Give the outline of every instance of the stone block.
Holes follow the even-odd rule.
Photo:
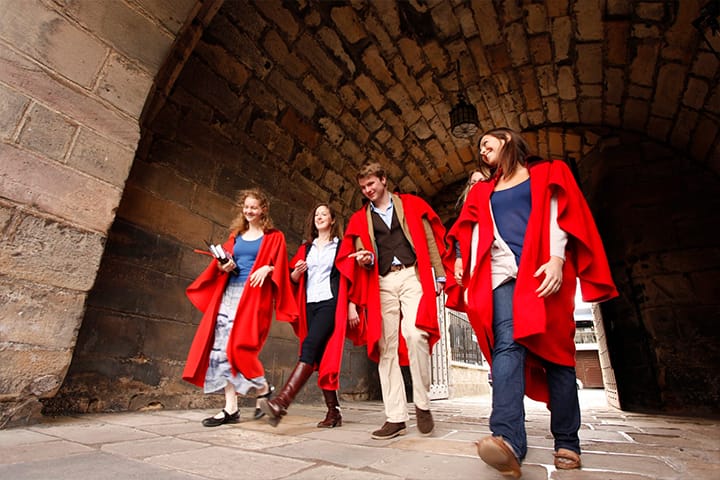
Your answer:
[[[379,112],[382,109],[386,102],[385,97],[380,91],[375,82],[369,77],[367,75],[361,74],[355,79],[355,83],[359,89],[363,92],[366,97],[375,110]]]
[[[570,44],[574,37],[572,21],[568,16],[553,18],[552,25],[552,37],[555,54],[555,61],[558,62],[568,59],[570,54]]]
[[[325,52],[325,51],[310,34],[304,33],[298,40],[295,47],[295,51],[306,59],[313,66],[316,73],[333,89],[338,87],[340,80],[343,76],[343,72]]]
[[[314,149],[317,145],[320,138],[320,133],[311,124],[307,122],[293,109],[289,107],[281,119],[280,126],[285,129],[299,141],[311,149]]]
[[[80,127],[78,136],[67,160],[69,166],[105,181],[122,189],[124,185],[134,159],[134,152],[101,136],[90,130]]]
[[[502,41],[502,37],[500,32],[500,28],[498,24],[497,14],[492,0],[478,0],[470,3],[473,10],[475,19],[483,45],[493,45]]]
[[[65,13],[76,20],[90,31],[94,32],[112,47],[125,54],[128,58],[145,65],[150,72],[157,72],[170,52],[174,37],[158,28],[155,23],[124,2],[98,2],[90,0],[82,0],[74,2],[68,2],[63,5]],[[71,56],[78,56],[78,52],[73,52]]]
[[[564,122],[571,123],[579,123],[580,117],[578,110],[578,106],[577,102],[573,101],[561,101],[560,106],[561,110],[561,114]]]
[[[310,92],[310,93],[320,105],[327,114],[336,117],[340,115],[343,109],[343,105],[338,97],[337,92],[333,92],[326,89],[313,74],[306,74],[303,79],[303,87]]]
[[[267,79],[268,85],[275,89],[279,96],[283,98],[287,103],[291,105],[299,112],[307,118],[312,118],[315,112],[316,106],[314,102],[309,98],[307,94],[294,83],[285,77],[277,70],[273,70]]]
[[[614,105],[619,105],[622,103],[624,91],[625,81],[624,70],[619,68],[610,68],[605,71],[605,99],[606,103]]]
[[[600,125],[602,122],[602,100],[599,98],[585,98],[580,101],[580,120],[584,123],[596,125]]]
[[[448,67],[450,60],[448,53],[443,46],[440,45],[438,41],[434,40],[424,44],[422,48],[431,67],[438,71],[445,71]]]
[[[506,44],[509,48],[512,65],[517,67],[528,63],[530,58],[527,37],[525,27],[518,23],[513,23],[505,28],[506,39]]]
[[[530,55],[534,65],[541,65],[550,63],[552,60],[552,54],[551,37],[548,35],[536,35],[538,36],[533,36],[528,39]]]
[[[539,91],[536,83],[535,70],[531,67],[527,67],[519,69],[520,81],[525,102],[525,106],[527,110],[538,110],[542,108],[542,103]]]
[[[644,101],[632,98],[628,98],[625,104],[623,123],[626,128],[630,128],[639,131],[643,130],[647,121],[649,113],[649,105]]]
[[[612,65],[625,66],[627,62],[628,52],[627,42],[629,37],[630,27],[630,23],[623,21],[608,21],[605,26],[606,33],[605,38],[605,46],[607,58],[607,62]]]
[[[637,46],[636,51],[636,56],[632,60],[630,68],[630,81],[637,84],[650,87],[654,86],[654,77],[655,67],[659,51],[659,44],[654,43],[642,43]]]
[[[247,68],[228,52],[226,49],[219,45],[212,45],[200,40],[195,49],[195,53],[205,60],[218,75],[228,81],[229,84],[236,88],[240,89],[244,87],[251,75]]]
[[[370,138],[370,133],[354,114],[348,111],[345,111],[340,118],[340,121],[347,131],[351,132],[358,143],[365,144]]]
[[[121,110],[126,112],[134,118],[139,118],[153,82],[151,76],[131,63],[125,58],[117,54],[112,54],[108,60],[95,90],[98,96],[105,99]]]
[[[657,116],[670,117],[674,115],[677,111],[681,94],[683,89],[684,81],[687,71],[685,66],[676,64],[665,64],[660,68],[655,89],[655,98],[652,108],[652,113]]]
[[[0,118],[0,139],[8,140],[13,136],[29,103],[29,99],[23,95],[0,84],[0,111],[4,112]]]
[[[62,116],[38,104],[34,104],[26,114],[24,123],[18,139],[19,144],[55,160],[63,160],[68,149],[77,126],[69,122]]]
[[[0,42],[0,82],[10,85],[17,85],[18,92],[35,99],[54,111],[62,112],[65,117],[93,128],[103,135],[115,139],[120,143],[135,148],[139,139],[139,123],[130,119],[109,108],[101,102],[89,96],[85,93],[57,81],[56,77],[32,62],[4,46]],[[70,56],[78,56],[75,52]]]
[[[27,396],[32,395],[42,398],[52,397],[61,385],[72,356],[72,349],[62,350],[40,349],[22,349],[6,348],[0,351],[0,391],[7,395]]]
[[[395,83],[392,74],[388,68],[386,63],[379,51],[374,45],[370,45],[362,54],[362,59],[365,66],[372,76],[384,87],[389,87]]]
[[[114,217],[114,211],[120,199],[121,191],[105,183],[78,173],[78,172],[54,162],[49,162],[28,152],[23,151],[6,144],[0,144],[0,158],[5,159],[0,164],[0,178],[3,178],[3,196],[19,203],[32,205],[38,209],[66,219],[72,220],[74,224],[99,232],[107,232]]]
[[[91,87],[106,56],[106,47],[94,37],[90,35],[40,2],[28,2],[21,0],[4,0],[3,5],[4,14],[0,18],[0,37],[8,43],[53,70],[85,87]]]
[[[364,29],[362,23],[358,18],[354,10],[351,6],[338,6],[340,7],[335,7],[330,10],[330,15],[333,21],[340,32],[350,44],[354,44],[367,37],[367,34]]]
[[[285,8],[280,0],[266,0],[268,1],[257,2],[255,7],[259,10],[268,18],[272,19],[279,28],[288,36],[291,41],[295,40],[299,34],[300,28],[291,12]]]
[[[712,79],[717,72],[720,61],[714,53],[704,52],[698,52],[696,59],[692,67],[692,73],[703,78]]]
[[[77,291],[88,291],[92,286],[104,247],[104,238],[98,234],[78,229],[77,227],[30,215],[18,213],[4,233],[5,238],[0,249],[0,263],[4,272],[12,272],[15,277]]]
[[[578,74],[578,79],[580,83],[600,84],[603,80],[603,66],[602,43],[590,43],[586,44],[577,45],[576,49],[577,53],[577,62],[576,67]]]
[[[240,99],[230,87],[228,81],[195,57],[191,57],[186,64],[181,75],[178,77],[177,84],[188,91],[189,93],[206,102],[213,107],[217,114],[221,114],[228,120],[235,119],[240,110]]]
[[[267,121],[258,119],[253,123],[252,130],[252,134],[260,144],[264,145],[267,150],[274,153],[279,156],[282,160],[287,161],[290,159],[294,143],[292,139],[284,130],[274,123]]]
[[[180,175],[175,171],[164,166],[154,163],[150,163],[138,160],[133,166],[133,173],[131,177],[128,181],[128,185],[143,189],[154,193],[158,196],[182,205],[190,206],[193,193],[193,184],[185,177]],[[203,188],[204,184],[197,184],[196,188]]]
[[[706,115],[701,115],[701,116],[698,122],[693,140],[690,146],[690,150],[693,158],[704,159],[710,154],[713,143],[720,144],[717,140],[718,131],[719,129],[718,122]]]
[[[266,28],[268,24],[251,3],[232,1],[224,3],[219,14],[226,14],[231,18],[233,23],[237,24],[242,30],[250,34],[252,38],[257,39]]]
[[[560,99],[567,100],[573,100],[577,98],[577,90],[576,90],[574,73],[572,67],[568,66],[563,66],[558,68],[557,86]]]
[[[441,38],[450,38],[455,36],[460,33],[460,24],[453,11],[453,6],[448,2],[440,2],[432,8],[430,12],[437,34]]]
[[[577,0],[574,4],[573,8],[575,15],[577,26],[577,39],[583,41],[602,40],[604,36],[603,28],[602,5],[600,0]]]
[[[72,349],[75,344],[77,330],[81,324],[84,308],[85,294],[74,290],[62,289],[6,276],[0,279],[0,304],[3,312],[0,327],[0,338],[5,342],[55,350]]]
[[[416,74],[422,70],[425,66],[423,58],[423,52],[422,50],[415,40],[405,37],[398,40],[398,46],[404,60],[411,72]]]
[[[683,97],[682,104],[691,108],[699,110],[703,107],[709,88],[707,81],[698,78],[690,77],[688,80],[688,84]]]

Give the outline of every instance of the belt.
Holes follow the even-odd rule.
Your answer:
[[[388,271],[388,273],[401,271],[402,270],[408,268],[414,267],[415,263],[411,264],[405,265],[400,264],[396,264],[392,265]]]

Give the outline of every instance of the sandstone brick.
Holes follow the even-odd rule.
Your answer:
[[[598,98],[585,98],[580,101],[580,121],[587,124],[594,124],[598,125],[602,124],[602,118],[603,114],[602,105],[602,100]]]
[[[537,110],[542,108],[542,104],[539,91],[536,83],[535,70],[531,67],[526,67],[524,68],[520,68],[518,72],[520,76],[520,83],[522,87],[523,94],[525,101],[525,110]]]
[[[85,305],[86,294],[75,290],[59,288],[23,280],[19,277],[12,278],[5,276],[0,282],[0,303],[3,307],[3,321],[0,327],[0,334],[5,342],[55,350],[74,348],[77,331],[81,322]],[[4,267],[10,267],[4,260],[0,260],[4,271],[9,271]],[[9,246],[4,246],[1,250],[6,250]],[[72,255],[72,250],[64,253]]]
[[[424,94],[420,86],[414,76],[410,75],[407,67],[400,56],[398,56],[391,62],[392,69],[396,77],[406,90],[413,102],[420,103],[424,98]]]
[[[384,120],[386,125],[392,129],[394,136],[401,139],[405,137],[406,132],[405,129],[405,125],[403,121],[388,108],[386,108],[379,112],[380,117]]]
[[[433,133],[429,126],[425,120],[421,118],[415,124],[410,126],[410,131],[412,131],[418,139],[422,140],[426,140],[431,137]]]
[[[524,113],[527,115],[528,127],[544,124],[546,120],[544,112],[541,110],[537,110],[535,111],[530,111]],[[483,127],[483,131],[487,128]]]
[[[551,39],[549,35],[539,35],[528,38],[528,45],[532,63],[536,65],[541,65],[549,63],[552,61],[552,52]]]
[[[366,161],[366,157],[359,146],[355,142],[350,139],[345,139],[341,146],[339,150],[341,154],[348,158],[357,165],[361,165]]]
[[[607,8],[608,14],[613,15],[630,15],[633,11],[633,6],[634,2],[631,0],[607,0]]]
[[[557,85],[559,97],[564,100],[572,100],[577,97],[577,93],[575,83],[574,73],[571,67],[567,66],[558,68],[558,72]]]
[[[578,104],[574,101],[561,101],[560,105],[561,111],[561,115],[564,122],[569,123],[578,123],[580,120],[580,116],[578,112]],[[582,105],[584,105],[586,101],[582,101]]]
[[[56,160],[63,160],[70,144],[77,127],[58,114],[49,110],[38,104],[34,104],[27,113],[18,141],[20,145],[24,146]]]
[[[238,96],[234,93],[226,79],[218,75],[218,73],[208,67],[196,57],[191,57],[188,61],[177,81],[177,85],[185,88],[188,92],[212,106],[215,111],[225,117],[225,119],[234,119],[238,114],[240,110],[240,102]]]
[[[4,240],[0,249],[0,263],[4,272],[12,272],[14,277],[35,283],[82,292],[86,292],[92,287],[104,246],[104,239],[100,234],[83,230],[73,226],[27,214],[20,214],[14,220],[8,231],[3,232]]]
[[[390,58],[394,57],[397,51],[397,47],[390,37],[375,13],[371,11],[366,14],[364,21],[365,28],[377,41],[380,46],[380,50],[385,54],[386,58]]]
[[[547,0],[546,5],[547,13],[548,17],[557,17],[564,16],[568,14],[568,0]]]
[[[576,49],[577,53],[577,72],[579,83],[601,83],[603,80],[603,68],[602,45],[599,43],[579,44]]]
[[[562,158],[564,155],[563,137],[562,132],[553,130],[548,131],[548,141],[550,152],[553,157],[558,157]]]
[[[260,119],[253,121],[252,130],[252,134],[260,144],[262,144],[269,151],[274,153],[284,161],[290,160],[294,143],[291,137],[285,133],[287,131],[281,128],[273,122]]]
[[[538,86],[543,97],[558,94],[558,81],[555,75],[554,65],[544,65],[536,68]]]
[[[655,88],[655,98],[652,108],[652,113],[655,115],[669,117],[673,115],[677,110],[680,97],[683,88],[684,78],[687,72],[685,66],[674,64],[666,64],[660,68],[657,81]]]
[[[352,7],[348,6],[342,6],[340,7],[335,7],[330,10],[330,15],[333,21],[342,35],[346,38],[349,43],[354,44],[368,36]]]
[[[362,123],[370,132],[374,132],[381,128],[383,124],[381,119],[371,110],[368,110],[362,117]]]
[[[65,3],[65,12],[93,32],[102,32],[103,40],[129,58],[137,61],[147,67],[149,71],[157,71],[164,62],[170,51],[174,38],[157,27],[151,20],[144,16],[124,2],[101,2],[85,1]],[[111,22],[106,20],[112,18]]]
[[[316,109],[316,105],[296,84],[285,77],[275,69],[268,77],[268,84],[276,91],[278,95],[291,105],[307,118],[312,118]]]
[[[195,0],[178,0],[171,3],[168,3],[163,0],[136,0],[139,5],[153,17],[159,21],[162,25],[172,33],[177,34],[195,5]]]
[[[393,77],[379,51],[373,44],[363,51],[362,58],[363,62],[371,75],[384,87],[389,87],[395,83]]]
[[[403,119],[406,125],[411,125],[421,118],[421,114],[415,107],[415,106],[404,87],[400,84],[396,84],[386,91],[387,98],[399,107],[402,119]]]
[[[8,348],[0,351],[0,391],[15,395],[26,395],[31,394],[41,398],[52,397],[60,386],[72,357],[72,349],[54,350],[41,348],[29,349]]]
[[[694,133],[690,147],[690,151],[693,157],[697,159],[705,159],[710,154],[713,144],[718,144],[720,141],[718,138],[719,129],[717,121],[706,115],[701,115]]]
[[[554,96],[550,96],[543,98],[546,114],[549,121],[553,123],[557,123],[561,121],[561,116],[558,98]]]
[[[23,114],[29,104],[29,99],[15,91],[5,87],[4,85],[0,84],[0,109],[3,113],[0,117],[0,139],[9,139],[14,135],[15,131],[19,124]]]
[[[401,34],[399,13],[395,2],[373,2],[373,6],[378,12],[377,16],[384,26],[391,38],[395,39]]]
[[[385,143],[383,147],[389,152],[391,158],[402,158],[405,154],[405,148],[401,142],[396,138],[391,136]]]
[[[633,98],[628,98],[625,104],[623,119],[623,126],[638,131],[643,131],[649,115],[649,106],[647,102]]]
[[[568,59],[570,54],[570,46],[571,42],[574,37],[573,32],[572,20],[567,15],[553,19],[552,24],[552,37],[555,53],[555,61],[558,62]]]
[[[574,5],[573,9],[575,16],[577,28],[577,39],[582,41],[603,40],[603,24],[601,0],[577,0]]]
[[[639,98],[648,100],[652,98],[654,90],[650,87],[646,87],[632,84],[630,84],[628,88],[628,96],[636,98]]]
[[[509,47],[511,60],[514,67],[528,63],[530,57],[525,29],[520,23],[515,23],[505,28],[506,42]]]
[[[362,73],[356,78],[355,83],[364,94],[370,103],[376,111],[380,111],[385,104],[385,99],[375,83],[372,79]]]
[[[4,13],[0,18],[0,37],[16,48],[82,86],[91,87],[107,54],[106,47],[93,37],[39,2],[26,2],[22,0],[6,0],[3,6]]]
[[[715,113],[720,113],[720,85],[716,85],[713,89],[706,103],[705,108],[708,111]]]
[[[688,85],[685,91],[682,102],[685,105],[691,108],[698,110],[702,108],[709,90],[709,86],[706,81],[692,77],[690,77],[688,81]]]
[[[476,71],[477,75],[481,78],[490,76],[492,72],[486,56],[485,49],[479,38],[476,37],[467,41],[467,47],[474,62],[474,67],[472,71]]]
[[[351,132],[353,136],[360,145],[365,144],[370,138],[370,134],[363,124],[360,122],[352,112],[346,111],[341,115],[340,120],[346,131]]]
[[[670,143],[677,148],[687,148],[691,138],[691,134],[697,122],[699,117],[698,113],[683,107],[681,108],[676,122],[670,137]]]
[[[263,40],[263,47],[278,64],[293,78],[299,78],[306,74],[309,67],[292,52],[290,52],[282,37],[274,30],[269,30]],[[228,59],[228,63],[232,64],[239,65],[231,59]],[[242,87],[244,81],[237,86]]]
[[[139,118],[151,87],[152,79],[146,72],[138,68],[120,55],[112,54],[109,58],[104,70],[101,74],[96,90],[98,96],[105,99],[121,110],[126,112],[135,118]]]
[[[532,34],[542,33],[548,31],[548,17],[545,6],[540,4],[532,4],[523,6],[526,13],[527,33]]]
[[[638,23],[632,25],[632,37],[639,39],[654,39],[660,36],[660,30],[657,25],[636,24]]]
[[[708,52],[699,52],[695,61],[692,67],[692,73],[698,76],[710,79],[714,77],[718,69],[719,60],[716,55]]]
[[[256,8],[262,12],[266,18],[272,19],[272,22],[278,26],[289,38],[291,41],[297,38],[300,31],[300,28],[295,19],[292,13],[285,8],[280,0],[266,0],[255,3]]]
[[[610,104],[618,105],[621,104],[623,98],[625,83],[624,70],[619,68],[610,68],[605,70],[605,101]]]
[[[605,26],[606,33],[605,38],[605,47],[607,58],[607,62],[612,65],[622,66],[626,65],[628,56],[628,41],[630,29],[630,23],[623,21],[608,21]]]
[[[429,64],[438,71],[445,71],[448,67],[450,60],[444,48],[435,40],[434,40],[427,43],[422,47]]]
[[[253,104],[260,108],[262,110],[269,113],[271,116],[275,116],[279,111],[277,96],[274,92],[270,92],[267,87],[265,82],[259,81],[251,77],[247,85],[246,94]]]
[[[105,181],[122,189],[124,185],[134,159],[134,152],[123,147],[85,128],[80,128],[78,136],[67,160],[69,166]]]
[[[430,10],[433,22],[438,31],[438,36],[448,38],[453,37],[460,32],[460,24],[453,11],[452,7],[449,2],[440,2]]]
[[[457,17],[463,37],[468,38],[475,37],[479,33],[474,17],[473,12],[468,6],[461,5],[456,8],[456,13]]]
[[[351,76],[355,74],[356,68],[355,64],[345,50],[341,40],[335,31],[323,26],[318,32],[318,36],[321,40],[331,51],[336,58],[343,62],[348,71],[350,72]]]
[[[419,82],[424,93],[425,93],[426,101],[433,104],[437,104],[444,101],[444,96],[442,92],[438,89],[437,85],[434,80],[432,72],[427,72],[420,78]]]
[[[412,73],[417,73],[424,69],[425,65],[423,58],[423,51],[414,40],[406,37],[404,37],[398,40],[398,47],[405,61]]]
[[[307,74],[303,80],[303,87],[305,87],[320,105],[327,114],[334,116],[339,116],[344,109],[336,92],[332,92],[325,89],[323,85],[321,85],[317,78],[311,74]]]
[[[653,86],[653,79],[660,46],[654,43],[644,43],[637,46],[637,52],[635,57],[632,61],[630,69],[630,81],[644,86]]]
[[[603,116],[605,124],[611,126],[618,127],[622,125],[620,107],[616,105],[605,104],[604,112]]]
[[[501,72],[507,69],[511,66],[511,59],[504,44],[500,44],[498,45],[488,46],[486,49],[488,59],[492,72],[497,73]]]
[[[322,117],[319,121],[320,126],[323,128],[325,136],[331,145],[337,146],[341,145],[345,138],[345,133],[343,129],[336,123],[332,119],[327,117]]]
[[[252,38],[256,39],[260,38],[261,33],[265,30],[268,24],[250,2],[239,2],[233,1],[231,2],[224,2],[222,9],[219,14],[226,14],[232,19],[232,23],[237,24],[241,29],[249,34]],[[277,31],[274,28],[270,30]]]
[[[332,61],[321,47],[309,34],[305,33],[298,40],[295,49],[296,52],[306,58],[314,68],[318,75],[333,88],[337,87],[340,79],[342,76],[342,72],[333,61]]]

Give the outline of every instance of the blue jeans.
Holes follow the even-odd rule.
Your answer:
[[[525,362],[527,351],[525,347],[515,342],[513,338],[513,298],[515,281],[510,281],[496,288],[493,292],[493,325],[494,343],[492,353],[492,412],[490,418],[490,429],[494,435],[503,437],[513,448],[519,460],[523,459],[527,453],[527,437],[525,426],[524,396],[525,392]],[[550,394],[551,430],[555,440],[555,449],[564,448],[580,453],[578,432],[580,425],[580,412],[577,394],[575,368],[550,363],[542,362],[547,372],[548,386]]]

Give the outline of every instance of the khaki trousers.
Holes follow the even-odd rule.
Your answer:
[[[422,288],[416,272],[416,266],[387,274],[379,279],[380,297],[382,313],[382,335],[379,342],[380,355],[378,369],[387,421],[395,423],[409,421],[409,416],[403,378],[398,355],[399,336],[400,330],[405,339],[408,349],[411,376],[413,385],[413,398],[415,406],[428,411],[430,407],[428,394],[431,380],[430,367],[430,352],[427,339],[427,333],[419,329],[415,325],[418,308],[422,294]]]

